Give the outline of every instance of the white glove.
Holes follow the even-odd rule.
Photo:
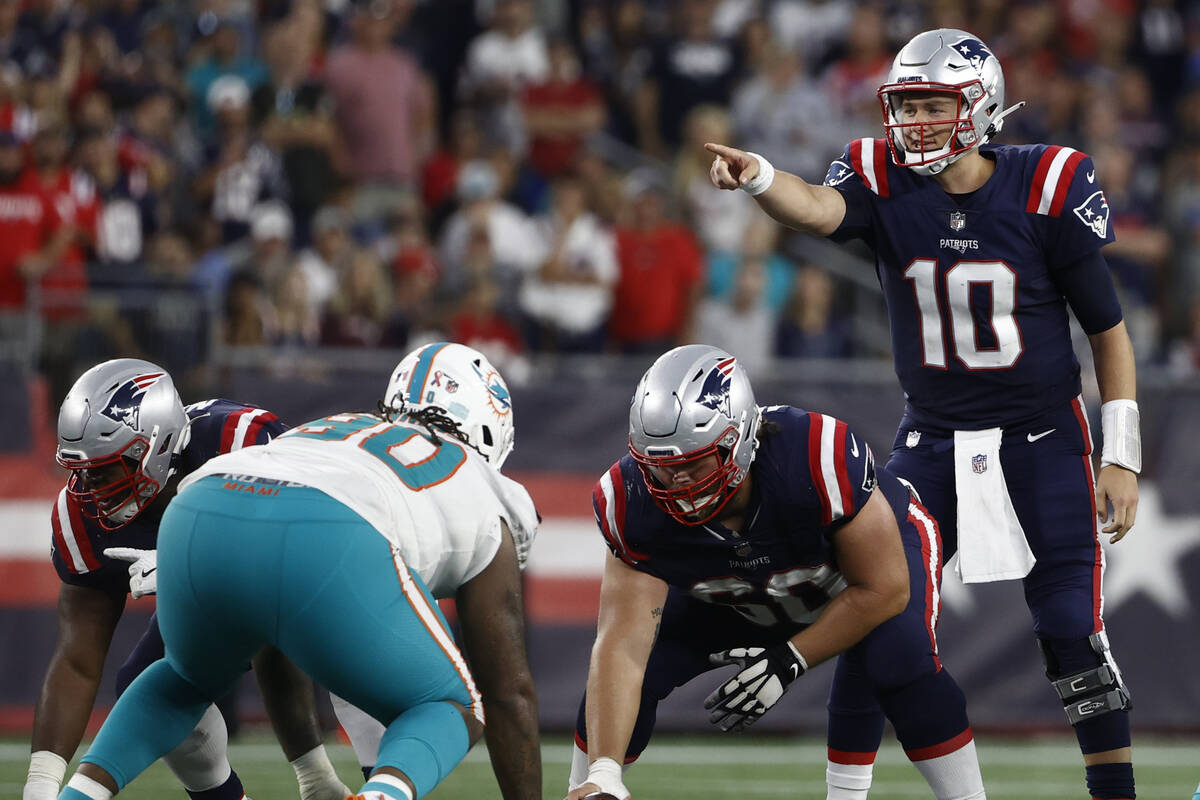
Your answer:
[[[132,598],[137,599],[143,596],[155,594],[157,582],[157,555],[156,550],[145,550],[123,547],[105,548],[103,553],[110,558],[131,562],[128,572],[130,576],[129,586]]]
[[[710,721],[725,731],[740,732],[763,716],[783,695],[789,685],[807,670],[807,662],[790,641],[774,647],[765,649],[760,647],[734,648],[710,655],[710,663],[721,666],[736,665],[740,670],[735,676],[712,692],[704,702],[704,707],[710,710]]]

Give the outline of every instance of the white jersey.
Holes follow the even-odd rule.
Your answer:
[[[349,413],[330,416],[292,429],[265,445],[245,448],[212,459],[181,481],[181,489],[201,478],[216,474],[259,477],[294,482],[318,489],[356,512],[399,549],[402,558],[437,598],[447,597],[489,565],[501,542],[501,519],[507,522],[522,560],[536,531],[538,517],[525,487],[499,474],[478,452],[445,435],[437,445],[424,428],[408,423],[391,423],[369,414]]]

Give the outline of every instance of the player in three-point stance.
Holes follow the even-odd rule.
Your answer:
[[[99,364],[84,373],[65,397],[58,420],[58,462],[71,473],[52,510],[52,560],[62,582],[58,605],[58,639],[35,712],[30,766],[22,800],[53,800],[59,793],[66,767],[79,744],[92,708],[111,640],[129,594],[136,598],[157,592],[156,540],[162,515],[182,478],[216,455],[266,442],[284,430],[277,417],[267,410],[219,399],[183,406],[168,373],[150,362],[119,358]],[[341,800],[347,791],[334,772],[321,742],[310,680],[272,647],[253,655],[255,673],[285,754],[295,768],[303,800]],[[210,705],[186,738],[163,758],[194,800],[242,800],[243,786],[227,760],[227,731],[219,710]],[[156,616],[117,674],[117,690],[121,693],[133,678],[164,654]]]
[[[246,658],[268,644],[276,647],[315,680],[386,725],[374,770],[356,800],[413,800],[426,794],[453,769],[483,732],[485,713],[496,734],[488,743],[506,800],[539,798],[541,785],[535,693],[525,654],[519,566],[537,529],[536,513],[526,491],[489,465],[461,424],[442,408],[337,414],[291,429],[262,447],[250,447],[213,459],[188,476],[164,515],[158,541],[158,609],[166,656],[141,673],[122,695],[60,797],[66,800],[107,800],[185,736],[210,702],[238,680]],[[429,366],[440,350],[458,349],[460,403],[484,402],[492,421],[488,446],[512,447],[511,403],[505,383],[482,355],[460,345],[438,343],[421,352],[407,383],[417,398],[434,378]],[[470,670],[434,600],[435,595],[456,597]]]
[[[842,241],[860,238],[872,247],[890,318],[895,367],[908,403],[887,468],[909,482],[939,522],[965,582],[1022,579],[1045,669],[1081,745],[1091,798],[1134,798],[1128,692],[1110,650],[1101,614],[1103,557],[1096,518],[1116,543],[1134,524],[1141,457],[1133,352],[1101,247],[1113,239],[1109,208],[1090,157],[1065,146],[989,144],[1019,104],[1005,109],[1003,73],[998,59],[978,38],[962,30],[942,29],[917,34],[896,56],[886,84],[879,89],[886,137],[856,140],[833,163],[822,186],[774,169],[763,156],[712,143],[705,146],[716,155],[709,175],[717,188],[746,190],[772,218],[790,227]],[[830,702],[831,739],[839,750],[857,752],[859,764],[840,764],[831,752],[830,771],[855,772],[869,783],[872,755],[880,742],[882,717],[865,687],[840,675]],[[1071,345],[1068,306],[1089,337],[1099,386],[1103,443],[1100,473],[1093,477],[1092,440],[1082,400],[1080,369]],[[864,798],[866,793],[830,779],[830,798]]]
[[[870,449],[841,420],[787,406],[758,407],[745,371],[730,354],[707,345],[687,345],[662,355],[641,378],[630,408],[629,451],[597,483],[592,497],[596,519],[609,548],[603,577],[597,635],[576,734],[576,749],[569,782],[569,800],[600,790],[627,799],[621,768],[647,748],[659,700],[699,674],[729,664],[738,670],[705,700],[713,722],[726,731],[743,730],[767,712],[802,673],[839,653],[837,672],[858,675],[892,721],[897,737],[938,800],[977,800],[985,797],[963,695],[939,659],[935,635],[941,553],[937,524],[903,484],[884,470],[876,471]]]

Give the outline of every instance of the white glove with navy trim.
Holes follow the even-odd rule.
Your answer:
[[[790,684],[806,671],[807,665],[803,657],[790,641],[771,648],[752,647],[746,648],[734,648],[709,655],[710,662],[716,665],[736,665],[741,669],[735,676],[712,692],[704,702],[704,708],[711,710],[710,721],[724,731],[739,732],[753,724],[778,702]]]
[[[103,554],[110,558],[131,562],[128,571],[130,578],[129,582],[131,597],[136,600],[142,596],[156,594],[157,576],[157,551],[123,547],[105,548]]]

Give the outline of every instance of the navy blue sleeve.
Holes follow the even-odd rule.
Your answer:
[[[1083,257],[1099,251],[1102,246],[1116,240],[1110,221],[1110,209],[1103,191],[1098,183],[1092,158],[1078,152],[1081,157],[1076,164],[1069,158],[1067,164],[1073,168],[1061,209],[1052,209],[1051,228],[1046,251],[1047,260],[1053,270],[1076,262]],[[1065,174],[1059,181],[1066,180]],[[1056,192],[1061,190],[1061,182]]]
[[[838,228],[827,237],[834,241],[840,243],[863,238],[869,245],[873,230],[872,222],[874,195],[864,182],[861,175],[853,168],[849,144],[842,154],[831,163],[823,183],[836,189],[841,193],[846,205],[846,212]]]
[[[1107,262],[1098,249],[1081,257],[1067,266],[1051,272],[1059,291],[1063,294],[1085,333],[1091,335],[1108,330],[1120,322],[1123,315]]]

